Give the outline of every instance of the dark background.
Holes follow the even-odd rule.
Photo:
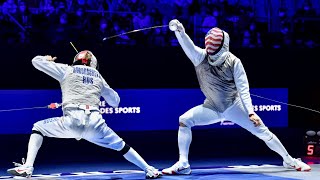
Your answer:
[[[34,68],[30,60],[37,55],[50,55],[59,57],[56,62],[71,64],[76,53],[69,42],[72,41],[78,50],[88,49],[94,53],[100,65],[100,72],[105,78],[110,86],[115,89],[138,88],[199,88],[193,65],[175,40],[174,34],[166,28],[142,31],[128,35],[127,39],[117,37],[103,42],[102,37],[108,37],[141,28],[168,24],[171,19],[177,18],[183,23],[188,33],[197,46],[203,47],[204,33],[202,28],[212,28],[213,24],[204,23],[206,17],[217,20],[215,25],[225,30],[230,34],[230,51],[243,61],[251,88],[289,88],[289,104],[320,110],[319,96],[319,53],[320,7],[318,1],[310,0],[233,1],[217,0],[196,0],[189,4],[179,4],[179,1],[142,0],[135,4],[128,0],[124,0],[121,5],[114,1],[98,1],[92,0],[90,4],[80,4],[73,0],[53,0],[51,4],[45,5],[43,0],[32,0],[28,1],[18,0],[12,1],[17,7],[2,0],[0,12],[0,89],[59,89],[59,82]],[[190,162],[197,158],[236,157],[253,157],[270,156],[280,158],[277,154],[268,149],[264,142],[253,136],[244,129],[209,129],[209,130],[193,130],[193,140],[190,151]],[[121,155],[114,151],[102,148],[84,141],[79,142],[73,139],[63,139],[45,138],[35,163],[38,168],[44,163],[93,162],[101,161],[103,162],[124,161]],[[178,159],[177,137],[178,117],[176,131],[117,132],[121,137],[147,160],[167,160],[173,163]],[[306,155],[306,149],[304,145],[305,131],[310,129],[320,131],[320,113],[289,105],[289,128],[274,128],[270,130],[276,134],[292,156],[299,157]],[[20,162],[21,157],[26,157],[29,135],[17,135],[0,135],[0,165],[4,174],[6,168],[10,168],[12,161]],[[153,21],[141,25],[136,19],[150,17]],[[0,121],[10,121],[10,119],[2,119],[0,113]],[[160,13],[155,13],[157,8]],[[159,111],[155,110],[155,116]]]

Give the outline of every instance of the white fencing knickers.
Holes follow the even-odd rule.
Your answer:
[[[78,140],[83,139],[103,147],[119,151],[124,147],[125,143],[113,130],[108,127],[98,109],[90,112],[77,108],[65,108],[64,112],[64,116],[60,117],[56,117],[50,118],[36,122],[32,130],[39,131],[42,135],[47,137],[62,138],[74,138]]]
[[[214,111],[214,110],[207,108],[202,105],[197,106],[192,108],[179,117],[179,121],[185,125],[190,128],[196,126],[208,125],[220,122],[226,120],[231,121],[237,124],[259,138],[265,141],[272,139],[273,135],[265,125],[262,121],[260,126],[255,127],[252,121],[250,121],[248,114],[241,103],[240,99],[237,99],[232,106],[231,106],[222,113]]]

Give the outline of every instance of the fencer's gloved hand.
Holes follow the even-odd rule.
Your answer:
[[[176,19],[174,19],[170,21],[169,24],[169,29],[172,31],[178,31],[184,33],[185,33],[185,30],[182,24],[183,23],[181,23]]]

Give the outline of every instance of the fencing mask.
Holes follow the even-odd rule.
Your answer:
[[[85,50],[80,52],[74,57],[73,64],[74,65],[84,65],[89,66],[93,68],[98,69],[98,63],[96,58],[91,51]]]

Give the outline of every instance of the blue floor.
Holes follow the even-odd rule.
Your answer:
[[[280,159],[274,158],[266,157],[264,158],[233,158],[228,159],[224,158],[204,159],[199,159],[190,161],[192,169],[192,175],[174,176],[163,175],[160,179],[173,179],[177,180],[188,179],[207,180],[216,179],[214,180],[227,179],[264,180],[293,180],[302,179],[315,180],[320,178],[320,164],[315,164],[311,165],[313,169],[311,172],[298,172],[294,170],[289,170],[282,167]],[[53,164],[39,164],[35,167],[34,174],[31,179],[74,179],[72,180],[81,179],[87,180],[102,179],[127,179],[134,180],[145,179],[144,173],[135,166],[124,160],[115,162],[77,163]],[[168,160],[163,160],[161,161],[149,161],[149,164],[154,166],[159,169],[165,168],[173,164],[176,161]],[[0,179],[14,179],[6,173],[6,168],[1,166]]]
[[[162,176],[161,179],[177,179],[181,180],[185,179],[208,180],[232,179],[257,180],[296,180],[300,179],[313,180],[320,180],[320,165],[319,161],[311,165],[313,169],[311,172],[298,172],[294,170],[287,170],[282,167],[282,158],[268,148],[265,143],[248,132],[242,129],[234,129],[230,130],[220,129],[209,130],[193,131],[193,140],[190,149],[189,157],[192,170],[192,174],[187,176]],[[39,152],[36,160],[32,179],[88,179],[92,180],[97,179],[145,179],[144,174],[141,170],[134,165],[126,161],[119,152],[97,146],[86,141],[79,141],[72,139],[64,139],[46,138]],[[153,132],[119,132],[118,134],[146,160],[151,165],[161,170],[174,164],[178,159],[177,131]],[[30,135],[9,135],[7,136],[0,136],[0,140],[2,148],[0,148],[0,179],[14,179],[6,173],[7,169],[13,167],[12,161],[20,162],[22,157],[26,157],[27,146]],[[303,131],[298,129],[271,129],[283,143],[293,157],[300,157],[305,154],[305,147],[303,144]]]

